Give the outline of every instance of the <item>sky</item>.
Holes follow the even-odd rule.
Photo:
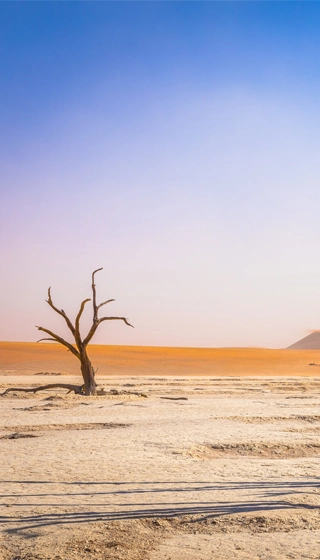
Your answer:
[[[40,339],[36,324],[66,335],[64,322],[45,302],[49,285],[55,305],[74,318],[82,300],[91,296],[91,271],[103,267],[96,278],[98,300],[117,299],[101,310],[102,314],[127,316],[135,328],[129,328],[122,322],[103,322],[92,342],[103,344],[212,347],[237,346],[285,347],[320,327],[320,135],[319,131],[320,113],[320,2],[257,2],[136,2],[16,2],[0,2],[0,258],[0,340],[33,341]],[[91,322],[90,302],[83,318],[83,335]]]

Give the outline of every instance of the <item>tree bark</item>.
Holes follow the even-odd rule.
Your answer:
[[[85,348],[81,350],[80,355],[81,371],[84,383],[84,394],[88,396],[91,395],[96,395],[96,391],[95,372],[90,360],[88,356]]]

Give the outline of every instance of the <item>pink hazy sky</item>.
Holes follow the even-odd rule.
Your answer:
[[[121,323],[103,323],[95,338],[95,343],[185,346],[287,346],[320,325],[319,251],[319,80],[317,68],[320,47],[318,29],[320,6],[300,3],[135,3],[1,3],[0,42],[4,55],[0,80],[1,118],[1,241],[0,340],[35,341],[39,338],[35,324],[65,332],[63,322],[44,302],[49,285],[55,304],[74,316],[82,299],[90,296],[91,271],[104,267],[97,277],[98,299],[116,298],[105,311],[126,316],[136,326],[134,330]],[[90,323],[89,309],[84,321],[84,330]]]

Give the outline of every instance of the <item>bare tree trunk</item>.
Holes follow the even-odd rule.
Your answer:
[[[95,372],[90,360],[88,356],[85,347],[80,353],[81,371],[84,383],[84,395],[96,395],[96,391]]]
[[[80,363],[81,371],[84,383],[83,387],[79,389],[72,386],[72,390],[79,394],[83,389],[84,395],[96,395],[95,371],[87,354],[87,346],[93,337],[98,327],[102,322],[118,320],[122,321],[128,326],[133,327],[125,317],[111,316],[98,317],[98,313],[100,308],[116,300],[110,299],[102,302],[98,306],[96,298],[95,274],[103,268],[95,270],[92,274],[92,293],[93,315],[92,324],[86,337],[83,339],[80,332],[80,320],[86,304],[92,299],[88,298],[83,300],[74,323],[69,319],[64,310],[56,307],[53,302],[51,295],[51,289],[49,286],[47,303],[58,314],[63,317],[74,339],[75,343],[71,343],[50,330],[39,326],[36,328],[50,336],[38,340],[47,340],[57,342],[64,346],[74,355],[79,359]],[[56,387],[60,386],[67,388],[64,384],[55,384]]]

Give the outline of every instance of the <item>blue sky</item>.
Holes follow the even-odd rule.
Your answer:
[[[188,346],[286,346],[319,326],[320,309],[318,249],[319,243],[319,112],[320,5],[315,2],[6,2],[0,3],[0,140],[1,194],[0,223],[3,272],[0,282],[0,340],[37,340],[36,324],[63,330],[59,320],[44,302],[49,284],[57,305],[74,314],[81,299],[90,294],[90,274],[94,268],[105,267],[96,282],[102,299],[113,297],[118,301],[107,311],[128,315],[136,330],[117,324],[103,325],[94,342],[101,343]]]

